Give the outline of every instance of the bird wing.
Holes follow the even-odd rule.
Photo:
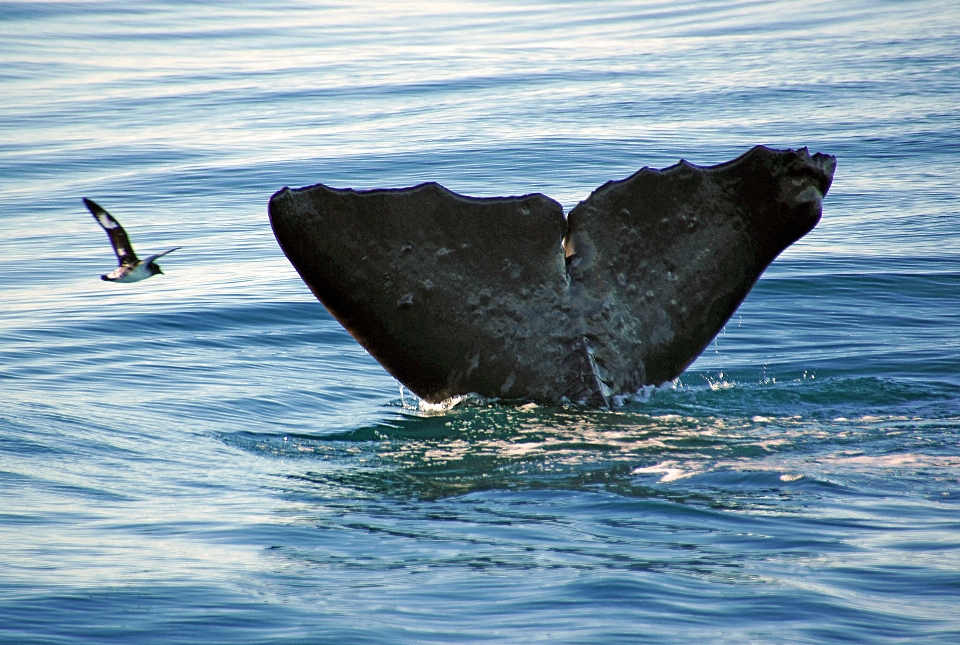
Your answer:
[[[125,231],[116,219],[111,216],[107,211],[91,200],[83,197],[83,202],[93,215],[96,220],[107,233],[121,266],[135,266],[139,261]]]
[[[165,255],[183,247],[175,247],[160,253],[152,255],[144,259],[143,263],[147,265],[153,262],[157,259]]]

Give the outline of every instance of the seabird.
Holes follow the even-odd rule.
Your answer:
[[[110,273],[100,276],[104,281],[125,282],[135,282],[163,273],[156,261],[159,258],[182,247],[175,247],[164,252],[152,255],[141,261],[137,257],[130,242],[127,234],[117,220],[104,209],[90,199],[83,198],[83,202],[97,221],[106,232],[110,240],[119,261],[119,267]]]

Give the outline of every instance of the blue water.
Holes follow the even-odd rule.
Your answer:
[[[911,2],[620,1],[263,3],[0,2],[0,643],[960,643],[960,12],[954,0]],[[672,386],[613,411],[466,402],[447,410],[422,406],[361,349],[312,296],[278,249],[267,222],[266,201],[281,186],[398,187],[430,180],[478,197],[542,191],[571,208],[602,182],[681,159],[705,165],[731,159],[757,144],[834,153],[840,164],[819,227],[777,259],[707,352]],[[166,274],[129,286],[99,280],[116,265],[106,237],[82,206],[82,196],[98,200],[126,226],[140,255],[182,245],[162,262]]]

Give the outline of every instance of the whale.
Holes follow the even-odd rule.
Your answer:
[[[609,407],[616,399],[676,379],[714,339],[776,256],[816,226],[836,168],[836,157],[802,148],[780,150],[758,145],[733,160],[708,167],[684,161],[663,169],[643,168],[628,177],[604,183],[565,215],[560,203],[540,193],[508,197],[468,197],[431,182],[404,188],[357,190],[320,184],[279,190],[269,199],[268,216],[280,248],[307,286],[329,312],[392,376],[421,398],[434,404],[467,393],[489,398]]]

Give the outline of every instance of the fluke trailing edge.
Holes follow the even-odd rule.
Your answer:
[[[733,161],[704,168],[682,161],[662,170],[644,168],[624,180],[605,183],[564,217],[561,205],[541,194],[499,198],[466,198],[432,182],[408,188],[359,191],[318,186],[279,190],[269,201],[270,220],[279,244],[299,274],[326,308],[389,372],[420,397],[433,402],[471,392],[489,397],[608,405],[613,394],[632,394],[643,386],[673,380],[706,348],[775,257],[816,225],[837,164],[834,157],[801,149],[780,151],[758,146]]]
[[[117,220],[98,204],[87,198],[83,198],[83,202],[107,234],[110,240],[119,262],[118,268],[107,274],[101,276],[102,280],[118,282],[137,282],[163,272],[155,260],[182,247],[175,247],[163,252],[152,255],[141,261],[137,257],[127,234]]]

